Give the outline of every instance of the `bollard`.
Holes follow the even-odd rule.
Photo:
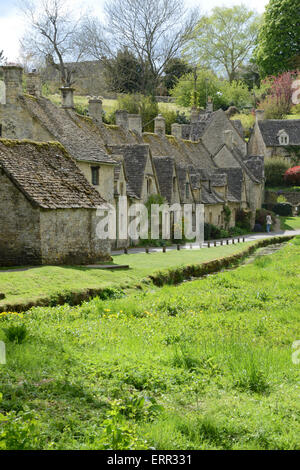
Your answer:
[[[208,248],[212,247],[211,246],[209,241],[208,244]]]
[[[229,245],[229,239],[227,239],[226,242],[227,245]]]
[[[166,253],[166,246],[161,247],[163,248],[163,253]]]
[[[124,254],[128,254],[128,250],[126,246],[124,249]]]
[[[243,237],[243,242],[245,242],[245,237]]]
[[[193,245],[191,243],[190,245],[190,249],[193,249]]]
[[[238,243],[240,243],[240,238],[238,236]]]
[[[201,250],[203,246],[201,242],[199,243],[199,247]]]
[[[149,254],[149,247],[146,247],[145,250],[146,254]]]
[[[214,241],[214,245],[216,248],[217,244],[217,241]]]
[[[177,251],[180,251],[180,245],[178,243],[177,247]]]

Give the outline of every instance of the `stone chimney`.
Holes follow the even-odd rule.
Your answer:
[[[99,122],[102,122],[102,113],[103,115],[102,100],[99,98],[93,98],[89,100],[88,111],[89,116],[93,119]]]
[[[162,136],[165,136],[166,132],[166,125],[165,118],[160,114],[155,118],[154,123],[154,130],[155,134]]]
[[[41,83],[40,74],[36,72],[32,72],[27,74],[26,80],[27,84],[27,93],[38,98],[42,96],[42,87]]]
[[[62,107],[66,109],[74,109],[74,88],[68,87],[62,87],[60,88],[62,100]]]
[[[125,110],[117,110],[115,114],[116,116],[116,125],[122,127],[126,130],[130,129],[129,128],[128,112]]]
[[[137,114],[128,114],[128,126],[129,130],[135,131],[139,134],[142,135],[142,119],[141,115]]]
[[[260,109],[257,109],[255,112],[256,117],[256,121],[260,121],[264,120],[264,115],[265,111]]]
[[[191,110],[191,124],[194,124],[198,122],[199,120],[199,110],[195,107],[194,106]]]
[[[207,112],[213,112],[213,103],[211,97],[209,96],[207,100],[206,109]]]
[[[23,96],[23,83],[22,85],[23,68],[18,65],[7,65],[2,67],[3,73],[3,79],[5,84],[6,92],[6,104],[15,104],[19,96]]]
[[[231,130],[228,130],[224,131],[224,142],[229,149],[232,149],[233,147],[233,131]]]
[[[172,136],[176,137],[178,139],[182,139],[182,126],[180,124],[176,123],[173,123],[171,127],[171,132]]]

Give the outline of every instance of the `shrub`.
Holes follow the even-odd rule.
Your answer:
[[[251,225],[250,220],[251,216],[251,212],[244,209],[241,209],[237,211],[236,216],[236,226],[241,229],[246,229],[244,230],[250,231],[251,229]]]
[[[260,226],[262,227],[256,227],[260,229],[254,231],[264,231],[266,228],[266,219],[267,215],[271,215],[272,219],[272,223],[275,223],[276,220],[275,215],[273,212],[267,210],[262,208],[256,211],[256,217],[255,224]]]
[[[289,169],[289,164],[284,158],[278,157],[274,157],[276,158],[269,159],[265,161],[265,168],[266,186],[282,186],[284,182],[284,176],[285,172]]]
[[[288,203],[279,203],[275,205],[274,204],[273,211],[277,214],[283,216],[292,216],[293,211],[292,209],[292,205]]]
[[[20,344],[23,343],[27,335],[27,329],[26,325],[22,324],[20,325],[11,325],[7,328],[3,328],[4,331],[8,341],[13,342]]]
[[[285,172],[284,176],[284,180],[287,185],[291,185],[292,186],[296,185],[296,186],[300,184],[300,166],[295,166],[297,167],[290,168]]]

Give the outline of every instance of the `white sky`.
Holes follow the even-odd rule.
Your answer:
[[[17,5],[18,0],[0,0],[0,50],[4,49],[4,53],[10,62],[17,61],[19,54],[19,41],[24,31],[24,23],[16,5]],[[248,0],[243,2],[242,0],[209,0],[208,2],[204,0],[186,0],[186,5],[190,7],[198,6],[203,13],[210,11],[214,6],[230,6],[245,3],[248,8],[256,9],[258,12],[263,13],[265,6],[269,0]],[[101,9],[105,2],[105,0],[72,0],[73,6],[91,7],[97,14],[101,15],[102,10]]]

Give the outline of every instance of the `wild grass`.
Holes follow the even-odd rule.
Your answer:
[[[0,365],[0,390],[2,397],[0,412],[5,417],[0,426],[0,448],[53,449],[258,449],[300,449],[299,365],[292,362],[292,343],[300,338],[299,304],[300,272],[300,247],[298,237],[277,253],[267,256],[268,262],[259,261],[195,281],[158,289],[149,285],[148,289],[121,298],[104,300],[97,298],[78,307],[66,305],[53,308],[35,308],[24,315],[0,314],[0,341],[6,341],[4,327],[25,325],[28,333],[21,344],[7,342],[7,365]]]
[[[5,294],[6,298],[0,301],[0,306],[9,306],[9,309],[13,309],[15,305],[38,301],[40,299],[47,299],[54,304],[61,293],[65,296],[69,293],[79,292],[85,289],[102,288],[117,288],[124,289],[137,285],[145,278],[159,270],[193,263],[197,264],[217,258],[238,253],[253,243],[252,242],[235,245],[198,250],[167,251],[167,253],[158,252],[149,254],[143,253],[114,256],[112,261],[116,264],[129,265],[130,269],[126,271],[112,271],[73,266],[43,266],[11,272],[11,268],[0,268],[0,292]]]

